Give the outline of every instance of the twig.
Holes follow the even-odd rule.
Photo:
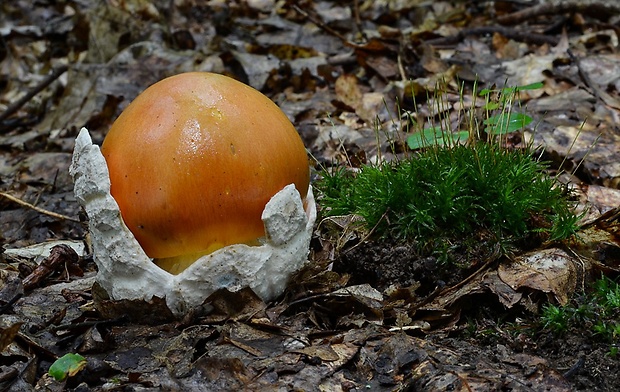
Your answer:
[[[353,9],[354,18],[357,31],[362,37],[366,38],[362,24],[359,7],[359,0],[354,0]]]
[[[452,45],[461,41],[468,36],[477,36],[497,33],[501,34],[507,38],[512,39],[516,41],[530,43],[539,45],[544,44],[549,44],[553,46],[558,45],[558,38],[547,36],[547,35],[517,31],[513,29],[502,26],[484,26],[482,27],[468,28],[461,30],[458,34],[451,36],[438,38],[425,41],[426,44],[435,46],[444,45]]]
[[[363,44],[358,44],[350,41],[343,35],[329,26],[319,19],[310,14],[296,5],[293,5],[292,8],[297,12],[298,12],[320,28],[332,35],[340,39],[343,43],[346,46],[357,49],[367,49],[367,46]]]
[[[8,309],[12,308],[12,307],[19,299],[23,297],[23,293],[18,293],[12,297],[7,303],[1,306],[0,307],[0,314],[4,314]]]
[[[581,65],[581,60],[569,49],[567,53],[576,66],[580,77],[584,83],[586,87],[588,87],[600,102],[609,106],[616,109],[620,109],[620,101],[612,96],[596,85],[589,76],[583,69]]]
[[[85,328],[94,327],[104,325],[116,325],[124,323],[128,320],[126,316],[122,316],[114,319],[97,320],[83,321],[85,322],[63,324],[50,327],[49,329],[51,332],[66,331],[77,330]]]
[[[18,110],[36,95],[48,86],[70,68],[66,65],[63,65],[56,69],[43,80],[36,86],[22,97],[8,106],[6,110],[0,115],[0,121],[3,121]]]
[[[582,355],[567,371],[563,374],[564,378],[568,379],[572,377],[580,368],[582,368],[585,363],[585,359]]]
[[[9,200],[24,207],[29,208],[35,211],[58,219],[71,221],[73,222],[80,223],[79,219],[74,218],[61,214],[57,213],[41,208],[29,203],[24,201],[9,194],[4,192],[0,192],[0,196],[4,197]]]
[[[620,5],[617,1],[589,0],[551,0],[547,3],[530,7],[524,9],[507,15],[502,16],[497,19],[498,23],[506,25],[509,24],[516,24],[545,15],[555,14],[569,12],[573,13],[578,12],[593,16],[602,15],[608,17],[617,14],[620,10]]]
[[[48,257],[44,260],[34,269],[32,273],[23,279],[22,283],[25,291],[28,291],[35,288],[48,276],[54,272],[66,263],[77,263],[79,258],[76,252],[72,248],[67,245],[57,245],[52,248]]]

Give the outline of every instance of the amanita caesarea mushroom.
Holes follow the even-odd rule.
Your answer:
[[[112,126],[101,148],[93,144],[86,128],[77,137],[71,173],[74,178],[76,196],[88,215],[95,260],[99,268],[97,281],[112,299],[149,300],[154,296],[165,299],[170,310],[178,316],[201,303],[211,293],[222,287],[234,291],[248,286],[264,300],[272,299],[283,291],[290,276],[306,263],[316,209],[309,181],[309,170],[305,149],[298,134],[288,119],[272,101],[252,88],[225,76],[209,73],[196,72],[172,76],[149,87],[130,104]]]

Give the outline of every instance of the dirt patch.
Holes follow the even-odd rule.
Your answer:
[[[485,373],[483,364],[489,361],[496,364],[510,363],[523,371],[524,379],[507,382],[501,386],[513,390],[537,390],[534,384],[522,381],[544,373],[545,379],[564,380],[571,390],[604,391],[620,390],[620,362],[610,354],[610,343],[592,333],[592,324],[585,323],[560,335],[541,331],[540,314],[541,305],[547,303],[548,297],[542,293],[529,293],[531,301],[528,307],[520,306],[509,309],[501,305],[496,296],[486,292],[464,297],[458,304],[458,321],[446,328],[425,335],[429,341],[458,353],[459,360],[476,365],[476,375],[483,377],[492,377]],[[450,266],[434,257],[420,257],[415,245],[388,240],[376,242],[362,242],[344,251],[334,260],[334,271],[351,275],[350,284],[367,284],[383,292],[405,287],[415,287],[416,294],[424,298],[435,290],[455,285],[467,278],[474,270]],[[417,311],[423,318],[426,313]]]
[[[432,341],[458,352],[466,358],[470,356],[481,358],[502,358],[506,360],[519,362],[525,371],[543,367],[548,369],[552,369],[570,384],[571,390],[590,391],[614,391],[620,389],[620,378],[618,374],[620,367],[617,359],[609,355],[609,343],[597,341],[596,337],[592,337],[588,330],[574,330],[560,337],[549,334],[532,336],[525,333],[507,333],[511,327],[495,325],[493,333],[488,329],[479,329],[474,332],[461,333],[449,338],[436,335],[428,336]],[[490,325],[496,323],[491,319],[479,319],[477,323]],[[526,385],[522,385],[518,390],[531,390]],[[522,323],[529,322],[522,319]]]
[[[437,256],[422,256],[415,244],[386,239],[387,240],[361,242],[342,251],[334,262],[334,271],[351,275],[351,283],[356,284],[367,283],[382,292],[390,286],[406,287],[416,285],[420,285],[418,292],[422,294],[427,293],[439,286],[451,285],[461,281],[468,271],[460,268],[447,268],[445,262],[440,261]]]

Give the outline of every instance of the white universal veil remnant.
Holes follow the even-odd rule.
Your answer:
[[[88,216],[95,262],[98,267],[97,282],[107,293],[111,300],[143,300],[149,302],[155,297],[165,299],[166,305],[175,316],[181,316],[191,309],[202,304],[207,297],[218,289],[224,288],[234,292],[249,286],[263,301],[273,299],[283,292],[290,277],[306,263],[312,230],[316,216],[316,206],[311,187],[308,191],[304,207],[300,196],[294,185],[288,185],[275,195],[267,204],[262,215],[266,236],[261,246],[250,246],[243,244],[230,245],[200,258],[177,276],[157,267],[143,250],[131,232],[123,222],[118,205],[110,193],[110,181],[106,162],[98,146],[93,144],[87,128],[82,128],[76,140],[70,173],[74,179],[76,199],[84,208]]]

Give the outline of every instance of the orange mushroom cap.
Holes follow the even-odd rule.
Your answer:
[[[109,169],[112,194],[119,206],[123,219],[150,258],[167,258],[208,252],[227,245],[250,242],[265,235],[261,215],[269,199],[287,185],[293,183],[303,199],[309,188],[309,166],[303,142],[286,115],[268,98],[253,88],[226,76],[203,72],[192,72],[169,77],[149,87],[128,106],[113,124],[101,148]]]

